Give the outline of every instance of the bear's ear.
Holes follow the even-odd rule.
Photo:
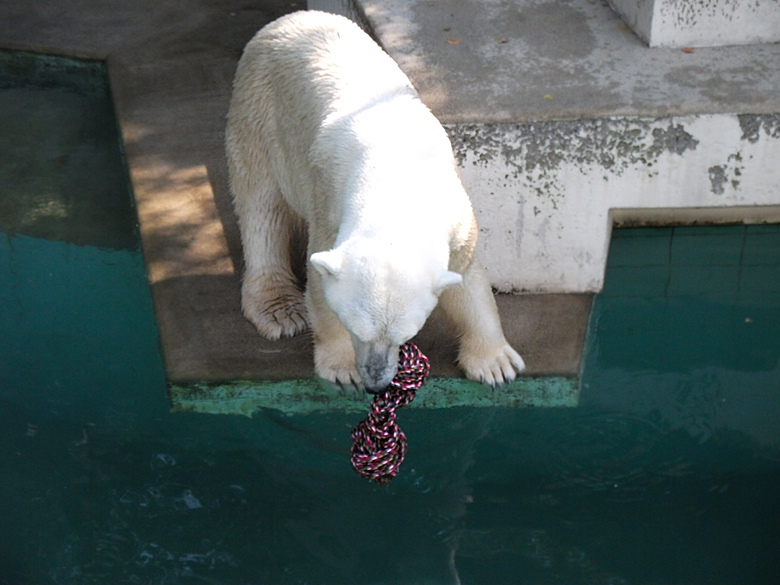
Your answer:
[[[342,267],[343,258],[341,253],[335,250],[331,250],[313,254],[310,259],[315,269],[323,276],[329,276],[338,277]]]
[[[438,278],[434,286],[436,295],[451,287],[461,285],[463,280],[462,275],[452,271],[444,271],[439,274]]]

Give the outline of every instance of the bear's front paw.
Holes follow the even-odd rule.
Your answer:
[[[264,282],[260,279],[246,280],[242,287],[242,309],[245,316],[257,329],[260,334],[271,340],[276,340],[282,337],[290,337],[306,331],[309,327],[308,318],[303,293],[292,283],[283,284],[268,282]]]
[[[319,377],[343,391],[352,392],[363,392],[363,383],[355,367],[355,355],[351,344],[348,340],[346,343],[315,344],[314,358],[315,366],[315,372]]]
[[[518,373],[522,372],[525,368],[524,361],[520,356],[505,340],[502,345],[490,346],[479,343],[469,343],[465,342],[462,344],[458,360],[466,375],[470,379],[493,386],[513,381]]]

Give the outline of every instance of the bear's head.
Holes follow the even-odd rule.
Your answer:
[[[326,302],[350,334],[355,354],[355,366],[367,391],[377,393],[386,389],[396,373],[400,346],[416,335],[438,303],[438,297],[446,288],[462,284],[462,276],[447,269],[447,254],[439,254],[438,261],[428,250],[408,249],[404,246],[389,244],[374,246],[364,245],[342,245],[332,250],[313,254],[310,260],[321,277]]]

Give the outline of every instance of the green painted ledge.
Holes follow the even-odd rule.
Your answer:
[[[238,414],[250,417],[260,409],[272,409],[291,414],[305,414],[331,412],[365,412],[370,401],[369,397],[341,392],[321,381],[313,380],[292,380],[260,382],[238,381],[219,383],[170,384],[168,389],[172,412],[191,412],[217,414]],[[463,379],[441,378],[430,379],[418,392],[409,408],[496,407],[576,407],[579,399],[579,383],[576,377],[542,377],[538,378],[521,378],[511,384],[495,389]]]

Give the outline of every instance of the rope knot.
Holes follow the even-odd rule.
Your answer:
[[[395,410],[408,404],[414,399],[415,393],[425,381],[431,368],[428,359],[414,344],[406,343],[399,348],[399,363],[397,373],[386,390],[374,396],[369,412],[365,419],[356,425],[351,434],[352,441],[351,460],[354,468],[358,474],[380,485],[386,484],[397,475],[399,467],[404,458],[407,448],[406,437],[397,424]]]

